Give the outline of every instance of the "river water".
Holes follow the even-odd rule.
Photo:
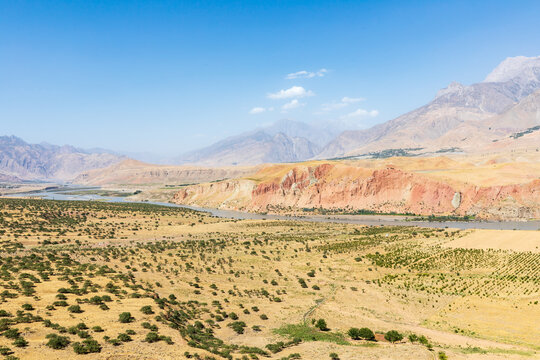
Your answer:
[[[145,201],[144,203],[172,207],[177,207],[206,212],[218,217],[237,219],[257,219],[299,221],[330,223],[343,223],[378,226],[412,226],[436,228],[477,229],[518,230],[540,230],[540,221],[435,221],[423,221],[413,220],[414,217],[386,215],[311,215],[295,216],[264,214],[210,208],[206,208],[168,203]],[[73,192],[80,192],[84,190],[95,190],[100,188],[73,188],[69,189],[55,189],[44,191],[6,195],[3,197],[37,197],[50,200],[91,201],[126,202],[131,203],[135,202],[124,197],[106,196],[91,194],[73,194]]]

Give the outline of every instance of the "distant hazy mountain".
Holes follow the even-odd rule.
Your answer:
[[[124,157],[109,153],[104,150],[94,152],[73,147],[68,145],[62,146],[58,146],[45,143],[39,144],[29,144],[17,137],[13,136],[0,136],[0,172],[6,179],[10,177],[18,178],[26,180],[47,179],[62,180],[69,180],[73,178],[83,171],[105,167],[114,164],[126,158]]]
[[[322,146],[332,138],[333,134],[301,122],[282,120],[270,126],[236,136],[227,138],[208,147],[185,154],[178,159],[177,163],[195,163],[200,165],[213,166],[246,165],[251,165],[263,163],[290,162],[301,161],[314,157],[320,150]]]
[[[282,133],[291,138],[304,138],[321,147],[325,146],[329,142],[335,138],[341,131],[332,129],[328,126],[322,127],[311,125],[303,122],[284,119],[278,121],[271,125],[260,129],[266,133],[271,135],[275,135],[279,133]]]
[[[451,137],[452,131],[455,135],[468,126],[476,129],[476,136],[490,137],[489,133],[483,133],[484,127],[474,125],[481,124],[509,110],[525,98],[540,89],[540,57],[529,58],[523,57],[507,58],[491,72],[483,82],[467,86],[455,82],[438,92],[434,100],[424,106],[392,120],[365,130],[343,132],[326,146],[316,157],[321,158],[329,158],[347,155],[356,155],[388,149],[425,148],[436,151],[443,148],[464,146],[471,143],[470,134],[464,132],[461,136]],[[526,128],[531,121],[529,113],[528,117],[517,117],[513,119],[513,128]],[[503,136],[504,131],[498,135]]]

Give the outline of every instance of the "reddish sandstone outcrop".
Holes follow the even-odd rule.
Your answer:
[[[179,203],[218,207],[239,208],[256,211],[265,211],[270,207],[293,208],[364,209],[384,212],[413,213],[427,215],[435,214],[476,215],[487,218],[513,219],[518,218],[540,218],[540,179],[526,184],[484,187],[463,184],[451,185],[444,182],[431,179],[423,175],[391,168],[373,170],[338,164],[321,164],[313,166],[306,166],[301,164],[290,169],[284,176],[267,179],[257,182],[240,179],[211,184],[202,184],[189,187],[175,195],[174,201]],[[216,195],[216,191],[221,194],[214,198],[210,195]],[[244,191],[237,191],[241,186]]]

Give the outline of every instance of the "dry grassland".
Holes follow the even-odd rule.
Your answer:
[[[214,218],[206,214],[181,209],[139,204],[0,199],[0,351],[4,359],[213,359],[329,359],[332,352],[342,359],[503,359],[540,358],[540,298],[540,258],[537,232],[464,231],[405,227],[363,227],[353,225],[279,221],[242,221]],[[348,332],[351,327],[372,329],[377,341],[351,339]],[[404,336],[393,344],[383,338],[392,329]]]

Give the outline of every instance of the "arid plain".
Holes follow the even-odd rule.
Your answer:
[[[6,358],[37,359],[71,359],[87,352],[84,358],[123,359],[231,358],[236,359],[310,359],[337,355],[342,359],[526,359],[539,357],[540,279],[540,232],[437,229],[406,227],[368,227],[353,225],[279,221],[222,219],[189,210],[143,204],[117,204],[98,202],[1,199],[2,253],[1,349]],[[350,335],[350,328],[369,328],[375,338],[359,339]],[[392,330],[398,331],[398,337],[385,336]]]

